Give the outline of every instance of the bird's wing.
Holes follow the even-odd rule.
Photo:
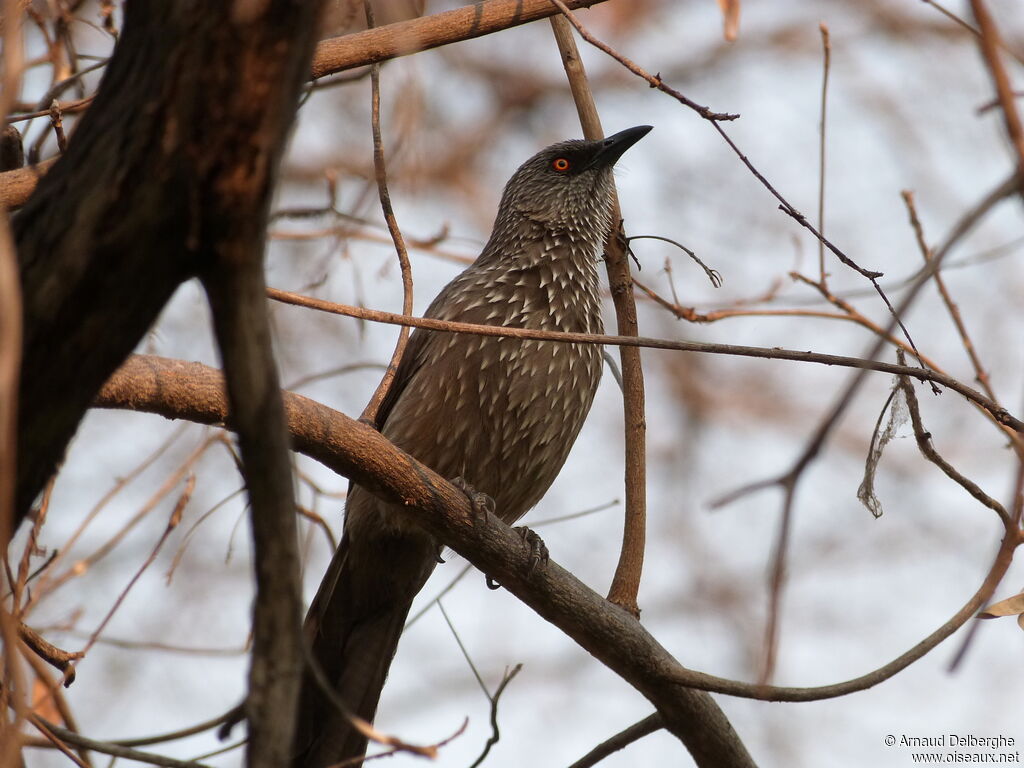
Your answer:
[[[390,387],[381,402],[376,417],[377,428],[383,430],[389,416],[410,382],[430,357],[430,348],[438,343],[438,337],[447,334],[419,328],[412,332]],[[465,271],[440,291],[425,313],[425,317],[449,320],[464,319],[469,322],[477,321],[469,318],[464,318],[466,298],[461,285],[469,277]]]

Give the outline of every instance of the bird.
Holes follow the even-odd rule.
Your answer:
[[[511,526],[540,500],[558,475],[591,407],[602,373],[602,351],[598,345],[482,336],[416,329],[411,335],[388,392],[381,402],[375,421],[386,438],[436,472],[457,481],[474,500],[485,499],[498,518]],[[623,153],[652,129],[639,125],[599,140],[567,140],[543,149],[517,168],[504,189],[490,236],[476,260],[439,292],[424,315],[429,318],[500,326],[595,334],[603,333],[598,265],[612,227],[613,167]],[[307,613],[303,632],[319,674],[308,663],[301,687],[292,768],[320,768],[346,760],[359,764],[368,742],[349,715],[371,722],[412,603],[440,559],[441,545],[394,508],[355,483],[347,496],[343,536]]]

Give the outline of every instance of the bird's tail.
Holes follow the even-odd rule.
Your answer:
[[[353,541],[346,532],[306,617],[304,632],[311,653],[303,679],[295,743],[294,768],[320,768],[365,754],[367,738],[352,726],[349,713],[372,723],[382,688],[412,603],[437,563],[438,546],[419,532],[396,531]],[[332,698],[342,701],[349,712],[342,712]],[[328,684],[337,697],[325,694],[323,683]],[[316,675],[310,667],[314,662],[323,675]]]

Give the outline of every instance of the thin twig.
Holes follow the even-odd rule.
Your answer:
[[[785,349],[671,340],[657,338],[547,331],[535,329],[495,326],[413,317],[348,305],[339,304],[270,288],[267,293],[271,299],[306,308],[377,322],[458,333],[570,343],[581,343],[721,354],[770,359],[778,359],[840,366],[896,374],[905,374],[922,381],[931,381],[955,391],[989,411],[998,423],[1008,426],[1018,432],[1024,432],[1024,422],[979,392],[948,375],[929,369],[902,366],[866,358],[858,358]]]
[[[663,728],[664,724],[662,716],[658,713],[653,713],[599,744],[578,760],[571,764],[568,768],[591,768],[602,760],[638,740]]]
[[[44,733],[48,731],[62,741],[115,757],[119,757],[152,765],[163,766],[167,768],[206,768],[203,764],[192,761],[184,761],[152,753],[144,752],[114,743],[94,740],[49,722],[37,715],[31,715],[31,721]]]
[[[837,422],[847,409],[866,378],[867,369],[862,368],[854,374],[827,414],[815,430],[804,450],[789,470],[776,478],[758,481],[732,492],[715,502],[713,506],[722,506],[750,493],[773,487],[780,487],[784,493],[782,516],[774,549],[765,647],[766,651],[762,682],[767,682],[766,674],[774,668],[774,655],[777,649],[778,621],[785,570],[785,560],[788,550],[788,536],[791,525],[792,504],[797,484],[804,471],[819,454]],[[894,313],[885,333],[891,333],[899,319],[910,307],[925,284],[939,268],[946,255],[996,204],[1017,189],[1018,175],[1014,173],[959,220],[943,245],[923,270],[904,298],[898,311]],[[886,342],[881,336],[874,341],[863,359],[872,360],[877,357]]]
[[[639,349],[622,347],[620,351],[625,445],[625,516],[621,552],[608,595],[608,600],[626,609],[635,616],[639,615],[638,594],[645,551],[646,531],[646,432],[644,380]],[[621,216],[617,196],[613,189],[611,204],[613,230],[605,247],[605,259],[619,336],[639,336],[636,310],[627,253],[628,243],[621,229]],[[550,20],[585,137],[592,141],[604,136],[597,109],[584,67],[565,16],[554,15]],[[564,14],[570,12],[560,0],[554,0]]]
[[[90,768],[85,762],[71,751],[61,736],[76,735],[72,731],[67,731],[59,735],[57,733],[63,730],[47,722],[35,713],[29,713],[26,720],[42,733],[49,745],[61,752],[80,768]]]
[[[667,237],[656,235],[632,235],[627,238],[627,243],[630,244],[635,240],[643,240],[647,239],[665,242],[675,246],[689,255],[691,259],[697,263],[703,270],[714,287],[719,288],[723,283],[721,274],[718,270],[709,267],[697,256],[695,252],[675,240]],[[667,264],[666,269],[670,269]]]
[[[63,722],[71,731],[78,732],[79,728],[77,722],[63,691],[53,678],[50,669],[43,660],[34,654],[25,654],[26,660],[41,684],[47,690],[52,692],[52,699],[56,710]],[[79,756],[86,765],[93,766],[88,751],[83,747],[79,747],[78,752]],[[48,746],[53,744],[47,740]]]
[[[964,29],[977,37],[981,37],[981,31],[962,18],[951,11],[939,3],[935,0],[921,0],[928,5],[929,5]],[[1024,64],[1024,58],[1014,50],[1003,44],[1003,49],[1019,62]]]
[[[983,0],[971,0],[971,6],[979,26],[981,51],[989,70],[998,95],[1008,136],[1016,151],[1018,170],[1024,172],[1024,130],[1014,97],[1008,74],[999,54],[999,49],[1004,47],[998,30]],[[1024,175],[1020,179],[1024,186]]]
[[[440,598],[436,600],[439,609],[448,627],[473,675],[484,694],[489,700],[493,700],[492,694],[489,691],[480,673],[472,659],[444,606]]]
[[[869,280],[904,335],[916,355],[916,346],[902,320],[878,282],[883,273],[866,269],[860,266],[829,240],[807,220],[805,216],[784,198],[781,194],[752,163],[723,128],[722,120],[733,119],[739,115],[722,116],[692,102],[663,84],[660,77],[651,75],[633,62],[591,34],[561,0],[549,0],[556,5],[584,39],[610,56],[632,72],[649,82],[653,86],[669,94],[707,119],[738,158],[757,179],[779,202],[779,208],[806,229],[848,267]]]
[[[500,732],[497,721],[498,706],[501,695],[512,680],[522,670],[522,663],[516,665],[510,670],[506,670],[493,696],[489,696],[490,702],[490,721],[492,732],[480,754],[468,768],[476,768],[482,764],[492,748],[500,739]]]
[[[991,387],[989,377],[977,353],[976,348],[968,332],[958,306],[954,301],[947,288],[941,270],[936,270],[933,279],[945,305],[957,329],[964,347],[975,371],[976,380],[989,398],[995,402],[997,398]],[[926,241],[921,223],[916,209],[913,191],[903,190],[901,194],[907,208],[910,222],[915,234],[916,241],[926,264],[932,259],[932,252]]]
[[[413,284],[408,252],[394,213],[387,184],[387,174],[380,120],[380,63],[374,63],[370,69],[372,94],[372,127],[375,175],[381,207],[393,241],[400,266],[403,289],[403,314],[411,316],[413,307]],[[400,331],[389,365],[373,395],[361,414],[361,418],[369,423],[376,424],[378,411],[393,383],[400,362],[408,342],[409,328],[403,327]],[[375,25],[371,0],[363,0],[368,28],[372,29]]]
[[[904,393],[910,415],[916,441],[922,455],[942,470],[948,477],[959,485],[980,503],[996,512],[1005,527],[1010,531],[1014,525],[1003,505],[984,492],[976,483],[959,472],[937,452],[931,441],[932,436],[924,427],[917,398],[912,383],[905,377],[900,377],[899,384]]]
[[[831,58],[831,49],[829,27],[822,21],[819,26],[822,41],[823,61],[823,73],[820,104],[819,149],[818,229],[824,236],[825,230],[824,210],[825,206],[826,156],[827,100]],[[825,250],[823,241],[818,239],[819,267],[819,278],[822,285],[826,285]]]
[[[71,578],[76,566],[73,566],[54,583],[49,574],[73,549],[74,545],[84,533],[88,525],[93,521],[112,499],[151,466],[182,436],[187,432],[191,425],[186,422],[178,428],[151,453],[129,472],[118,478],[112,486],[90,510],[81,523],[43,568],[39,586],[35,591],[31,599],[25,607],[26,611],[38,601],[62,583]]]
[[[13,586],[11,603],[18,618],[22,618],[24,614],[21,599],[30,577],[29,571],[32,557],[43,552],[38,548],[38,541],[40,533],[48,512],[56,477],[52,477],[48,483],[38,508],[31,513],[32,518],[32,525],[19,562],[17,580]]]
[[[65,651],[51,644],[31,628],[24,624],[20,624],[18,630],[19,637],[35,655],[63,673],[63,683],[64,687],[70,686],[76,677],[73,663],[84,656],[84,652],[71,652]]]
[[[591,34],[579,21],[575,15],[562,0],[550,0],[569,21],[584,40],[616,59],[631,72],[648,82],[651,88],[657,89],[671,96],[681,103],[693,110],[703,118],[712,122],[737,120],[741,115],[729,113],[715,112],[706,106],[702,106],[666,84],[659,75],[652,75],[634,62],[621,54]]]

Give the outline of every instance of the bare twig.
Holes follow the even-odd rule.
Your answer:
[[[722,275],[718,270],[709,267],[697,256],[695,252],[675,240],[667,237],[656,235],[632,235],[627,238],[627,244],[631,244],[635,240],[655,240],[665,242],[675,246],[686,253],[695,262],[701,267],[714,287],[719,288],[723,284]],[[667,262],[666,270],[670,269]]]
[[[819,146],[819,167],[818,224],[819,231],[824,235],[825,229],[824,211],[825,207],[826,154],[827,102],[828,88],[831,59],[831,48],[829,30],[825,23],[821,22],[819,26],[822,40],[823,62],[823,72],[820,105]],[[823,240],[818,240],[819,268],[819,279],[822,285],[826,284],[825,252]]]
[[[108,755],[167,768],[206,768],[203,764],[192,761],[184,761],[152,753],[144,752],[125,746],[110,742],[99,741],[85,737],[75,732],[58,726],[45,720],[37,715],[31,715],[31,721],[44,733],[48,731],[64,742]]]
[[[549,0],[561,10],[584,39],[610,56],[632,72],[656,87],[672,96],[707,119],[740,160],[755,177],[779,202],[779,208],[806,229],[836,256],[843,264],[869,280],[916,354],[916,347],[898,312],[894,308],[878,282],[883,273],[866,269],[860,266],[816,229],[799,210],[789,203],[743,153],[721,125],[723,120],[735,118],[739,115],[720,115],[696,104],[664,85],[659,76],[652,75],[618,52],[592,35],[561,0]]]
[[[512,680],[522,670],[522,664],[516,664],[512,669],[507,669],[493,695],[488,695],[490,702],[490,721],[492,732],[480,754],[469,768],[476,768],[482,764],[492,748],[500,739],[500,732],[497,721],[498,706],[501,695]]]
[[[620,556],[608,595],[609,600],[638,616],[640,611],[637,598],[642,572],[646,535],[646,433],[644,380],[639,349],[622,347],[620,351],[621,373],[624,407],[625,456],[625,514],[623,538]],[[605,258],[610,288],[616,313],[618,333],[623,336],[638,336],[638,324],[627,251],[628,242],[621,231],[621,216],[617,196],[613,189],[611,208],[613,230],[605,247]],[[596,104],[566,16],[552,16],[550,19],[585,137],[592,141],[604,136]],[[564,4],[557,2],[563,13],[569,13]]]
[[[767,682],[767,675],[773,669],[778,633],[778,613],[780,609],[793,501],[797,484],[804,471],[819,454],[838,420],[848,407],[865,379],[867,369],[862,368],[854,374],[825,417],[819,424],[803,451],[788,471],[777,477],[752,483],[728,494],[715,502],[714,507],[730,503],[745,494],[778,486],[784,493],[782,515],[774,549],[770,583],[769,617],[766,629],[765,662],[762,668],[762,682]],[[899,319],[909,308],[924,285],[940,267],[946,255],[996,204],[1018,188],[1018,175],[1014,173],[960,219],[943,245],[922,271],[905,296],[898,311],[894,313],[886,332],[891,333]],[[880,352],[887,340],[880,335],[871,345],[863,359],[873,360]]]
[[[36,600],[53,592],[67,582],[80,576],[98,562],[107,556],[122,542],[129,532],[152,512],[157,506],[189,473],[194,464],[202,457],[211,445],[224,442],[223,434],[216,434],[203,441],[157,489],[134,515],[116,533],[109,537],[91,554],[77,560],[62,573],[52,577],[44,575],[35,596]],[[119,481],[93,509],[62,551],[66,553],[85,527],[105,505],[124,485]],[[173,436],[136,469],[135,476],[160,456],[173,441]],[[130,474],[124,481],[133,479]],[[54,563],[62,561],[59,556]]]
[[[959,16],[935,0],[921,0],[926,4],[934,8],[940,13],[964,29],[977,37],[981,37],[981,31]],[[1004,49],[1019,62],[1024,64],[1024,59],[1017,52],[1001,43]]]
[[[372,98],[372,128],[375,177],[381,206],[396,252],[400,267],[403,289],[403,314],[411,316],[413,307],[413,281],[407,249],[393,209],[387,184],[387,172],[382,140],[380,117],[380,63],[375,63],[370,67]],[[377,424],[377,412],[393,383],[398,367],[408,342],[409,328],[402,327],[388,366],[379,384],[360,416],[369,423]],[[374,28],[374,15],[370,0],[363,0],[368,28]]]
[[[24,614],[24,606],[22,606],[22,597],[30,577],[30,569],[32,557],[44,552],[38,548],[39,535],[48,513],[52,492],[56,478],[51,478],[45,489],[41,502],[38,507],[32,514],[32,525],[19,562],[17,578],[12,587],[11,596],[11,603],[19,620]]]
[[[43,688],[51,693],[54,706],[62,721],[71,731],[78,732],[79,728],[73,713],[65,696],[58,683],[54,680],[50,670],[45,661],[34,654],[25,654],[26,659]],[[78,754],[82,761],[88,765],[92,765],[87,749],[81,746],[78,750]],[[53,745],[50,741],[46,740],[48,746]]]
[[[33,713],[29,713],[26,720],[30,723],[42,733],[49,745],[61,752],[80,768],[89,768],[88,764],[72,752],[62,738],[57,732],[63,730],[45,722],[41,717]],[[64,735],[70,734],[74,736],[73,732],[67,731]]]
[[[1020,180],[1022,184],[1021,194],[1024,194],[1024,129],[1019,115],[1008,75],[998,50],[1003,46],[1000,34],[983,0],[971,0],[971,6],[979,28],[981,51],[989,70],[998,95],[1008,136],[1016,151],[1018,169],[1022,174]]]
[[[659,75],[652,75],[634,62],[616,51],[590,33],[572,12],[568,4],[560,0],[548,0],[555,6],[572,25],[584,40],[618,61],[631,72],[645,80],[651,87],[659,90],[671,96],[681,103],[688,107],[705,119],[714,123],[720,121],[730,121],[739,118],[738,114],[715,112],[706,106],[702,106],[666,84]]]
[[[982,389],[990,399],[997,402],[988,374],[982,364],[958,307],[947,288],[941,270],[936,270],[933,276],[936,286],[961,338],[962,343],[975,371],[976,379]],[[915,234],[916,241],[926,263],[932,259],[932,252],[925,238],[922,225],[918,216],[912,190],[902,190],[901,195],[907,208],[910,222]]]
[[[75,672],[73,662],[83,657],[84,652],[71,652],[65,651],[51,644],[30,627],[22,623],[18,626],[18,636],[35,655],[63,673],[62,679],[64,687],[69,687],[75,678]]]
[[[777,348],[764,348],[735,345],[668,340],[654,338],[546,331],[523,328],[504,327],[447,321],[430,318],[413,318],[386,312],[348,305],[338,304],[275,289],[268,289],[269,298],[298,306],[378,322],[452,332],[471,333],[477,335],[529,339],[567,343],[584,343],[614,346],[630,346],[664,350],[687,351],[817,363],[897,374],[905,374],[919,380],[934,382],[955,391],[989,411],[997,422],[1010,427],[1018,432],[1024,432],[1024,422],[979,392],[952,377],[934,370],[902,366],[866,358],[857,358]]]
[[[598,745],[580,759],[571,764],[568,768],[591,768],[605,758],[642,738],[663,728],[664,724],[663,719],[660,714],[654,713],[632,725]]]
[[[104,618],[93,632],[82,651],[83,656],[90,650],[126,597],[128,593],[149,566],[153,563],[164,543],[180,522],[185,508],[190,501],[195,488],[195,475],[189,474],[184,487],[169,517],[164,529],[149,555],[118,596]]]
[[[932,436],[924,427],[917,398],[912,383],[905,377],[900,377],[899,382],[905,396],[917,444],[923,456],[942,470],[948,477],[959,485],[980,503],[997,513],[1007,530],[1011,530],[1014,526],[1004,506],[984,492],[976,483],[959,472],[937,452],[931,441]]]

